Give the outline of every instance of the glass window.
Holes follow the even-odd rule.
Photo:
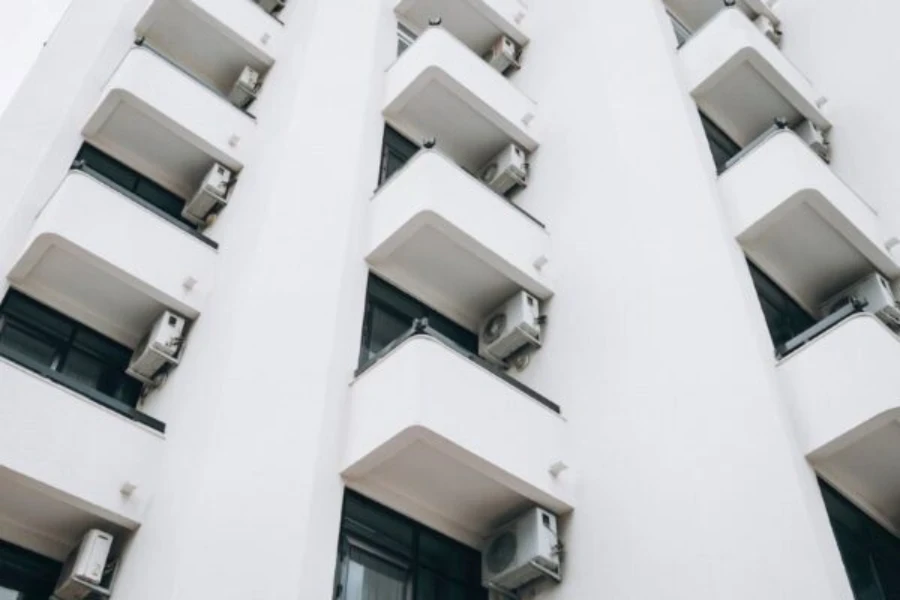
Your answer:
[[[669,11],[667,13],[674,29],[679,49],[691,36],[691,32],[676,16]]]
[[[77,386],[86,387],[134,407],[140,396],[141,384],[125,374],[131,355],[131,350],[68,318],[54,310],[11,289],[0,306],[0,355],[32,368],[43,368],[63,375],[61,383],[68,381]]]
[[[0,600],[48,600],[51,596],[61,569],[61,564],[32,552],[5,542],[0,541]]]
[[[481,587],[480,554],[475,550],[452,540],[349,490],[345,495],[340,546],[340,558],[336,577],[340,600],[487,600],[487,591]]]
[[[195,228],[194,225],[182,218],[181,213],[184,206],[184,199],[166,189],[98,149],[88,144],[84,144],[76,157],[76,163],[83,169],[98,176],[124,193],[132,195],[153,207],[168,218]]]
[[[718,172],[723,173],[728,162],[741,151],[740,146],[736,143],[707,117],[701,113],[700,116],[710,149]]]
[[[816,321],[785,292],[753,264],[748,262],[753,282],[764,314],[769,332],[774,345],[778,347],[813,326]]]
[[[379,185],[383,184],[387,180],[413,157],[419,149],[417,145],[403,136],[398,132],[389,126],[386,126],[384,132],[380,174],[379,177]]]
[[[360,364],[365,363],[411,328],[416,319],[427,318],[430,327],[448,338],[467,351],[477,354],[478,344],[477,335],[454,322],[374,275],[370,275],[365,309]]]
[[[414,43],[418,36],[411,30],[402,24],[398,23],[397,33],[398,39],[397,55],[399,56]]]
[[[819,481],[828,514],[844,565],[856,600],[898,600],[900,596],[900,540],[843,497],[840,493],[826,483]]]

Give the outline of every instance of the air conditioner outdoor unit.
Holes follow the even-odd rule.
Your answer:
[[[234,84],[228,98],[231,103],[237,107],[243,109],[247,108],[256,98],[261,86],[261,79],[259,73],[253,68],[246,66]]]
[[[201,185],[190,201],[186,203],[182,211],[182,217],[193,224],[199,226],[205,225],[212,214],[222,209],[227,203],[227,198],[234,176],[230,170],[216,162],[204,179]]]
[[[527,156],[525,150],[515,144],[511,144],[504,149],[486,165],[482,169],[480,175],[482,181],[498,194],[505,195],[515,187],[527,185],[528,171]]]
[[[559,543],[557,529],[557,521],[554,515],[540,508],[534,508],[499,530],[488,542],[482,554],[482,576],[485,587],[512,592],[540,577],[545,576],[560,581]]]
[[[164,367],[178,364],[184,344],[184,338],[187,324],[185,319],[170,311],[164,311],[152,328],[149,334],[143,339],[134,352],[127,370],[127,374],[149,385],[156,385],[155,379]]]
[[[101,587],[113,541],[113,535],[97,529],[92,529],[86,533],[78,547],[72,551],[64,565],[53,596],[56,600],[84,600],[96,592],[101,596],[109,596],[109,591]]]
[[[861,306],[863,311],[875,314],[879,318],[890,328],[896,332],[900,332],[900,309],[890,282],[880,274],[873,273],[837,294],[825,303],[822,308],[823,314],[827,315],[835,312],[854,301]]]
[[[479,354],[484,358],[501,363],[526,346],[537,348],[541,347],[541,329],[540,302],[526,291],[520,291],[492,313],[484,322],[480,330],[479,343]]]
[[[492,67],[502,74],[506,73],[511,69],[517,69],[520,67],[519,58],[522,50],[509,36],[501,35],[495,42],[492,47],[483,57]]]
[[[259,5],[267,12],[270,14],[276,14],[282,10],[283,10],[287,3],[287,0],[256,0]]]

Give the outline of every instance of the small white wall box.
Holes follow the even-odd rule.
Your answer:
[[[228,196],[235,175],[227,168],[216,162],[205,177],[202,183],[190,201],[186,203],[182,211],[182,217],[193,224],[199,226],[205,225],[212,214],[216,213],[226,206]]]
[[[832,314],[848,304],[855,302],[861,306],[861,310],[874,314],[895,332],[900,332],[900,312],[894,291],[890,282],[879,273],[873,273],[835,295],[823,305],[822,310],[824,315]]]
[[[526,346],[537,348],[541,347],[542,320],[540,314],[540,303],[536,298],[524,291],[520,291],[491,313],[480,328],[479,343],[479,354],[484,358],[501,363]]]
[[[56,600],[83,600],[92,596],[97,597],[109,597],[109,590],[101,587],[106,571],[108,561],[114,538],[112,534],[96,529],[92,529],[86,533],[78,547],[72,551],[64,565],[53,596]]]
[[[228,98],[231,103],[237,107],[243,109],[247,108],[256,98],[262,83],[259,73],[253,68],[246,66],[234,84]]]
[[[157,385],[157,379],[164,367],[169,367],[177,365],[184,345],[187,323],[184,318],[170,311],[164,311],[154,324],[148,335],[142,340],[133,353],[127,372],[131,376],[148,385]]]
[[[483,57],[492,67],[502,74],[506,74],[509,70],[520,68],[519,60],[521,53],[521,49],[509,36],[501,35],[495,42],[487,53]]]
[[[287,0],[256,0],[259,5],[268,13],[273,15],[278,13],[282,11],[287,4]]]
[[[482,554],[482,574],[484,587],[509,592],[516,590],[540,577],[548,577],[559,582],[560,578],[559,543],[556,516],[540,508],[533,508],[496,532],[492,538],[488,541]]]
[[[514,144],[510,144],[481,169],[480,176],[482,180],[486,185],[499,194],[504,195],[518,186],[526,187],[528,179],[528,170],[527,155],[524,149]]]

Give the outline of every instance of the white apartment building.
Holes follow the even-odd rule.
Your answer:
[[[229,600],[563,600],[888,600],[900,598],[900,283],[900,175],[891,149],[900,132],[895,31],[900,5],[882,0],[73,0],[0,120],[0,576],[0,599]]]

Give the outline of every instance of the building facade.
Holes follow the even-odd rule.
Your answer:
[[[342,598],[348,600],[759,598],[887,600],[900,597],[900,469],[898,311],[893,282],[900,278],[900,174],[887,150],[895,127],[893,25],[900,9],[886,2],[719,0],[74,0],[0,119],[0,275],[0,600],[49,599],[61,579],[117,600]],[[96,583],[61,563],[96,529],[115,538]],[[510,522],[531,523],[544,544],[495,537]],[[504,557],[523,563],[515,578],[488,573]]]

